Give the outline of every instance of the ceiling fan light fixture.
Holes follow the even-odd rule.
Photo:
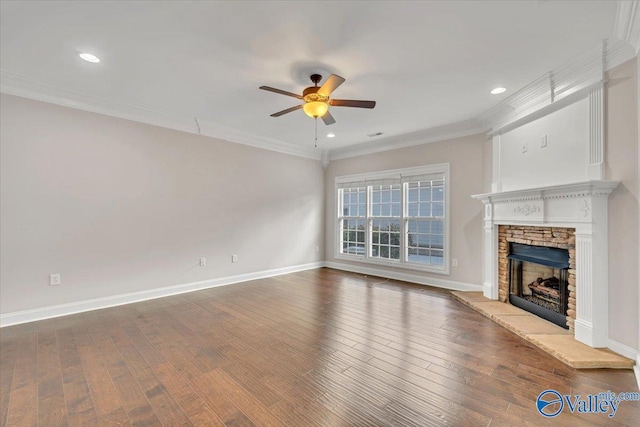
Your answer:
[[[303,105],[303,110],[308,117],[317,118],[324,116],[327,113],[329,105],[325,102],[319,101],[311,101],[313,102],[308,102]]]

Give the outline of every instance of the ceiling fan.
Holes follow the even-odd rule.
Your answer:
[[[277,93],[293,97],[304,101],[305,103],[271,114],[271,117],[278,117],[296,110],[301,109],[309,116],[315,119],[320,118],[324,121],[325,125],[330,125],[336,122],[329,110],[329,106],[366,108],[373,109],[377,103],[374,101],[330,99],[330,94],[344,82],[344,78],[334,74],[330,75],[322,86],[318,88],[318,83],[322,80],[322,76],[318,74],[312,74],[310,78],[314,85],[306,88],[301,95],[267,86],[261,86],[260,89]]]

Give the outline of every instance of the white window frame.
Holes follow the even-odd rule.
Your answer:
[[[450,163],[444,163],[425,166],[335,177],[334,191],[336,202],[334,213],[336,222],[335,233],[334,258],[349,261],[355,261],[389,267],[423,271],[446,275],[450,275],[450,219],[451,215],[450,206]],[[366,198],[365,241],[365,255],[341,253],[342,227],[341,215],[342,203],[339,190],[340,186],[351,183],[358,183],[388,179],[409,179],[413,176],[425,175],[434,173],[443,173],[445,182],[444,189],[444,218],[443,266],[439,267],[432,265],[423,265],[407,262],[407,246],[406,246],[408,231],[407,223],[409,218],[407,210],[407,188],[406,184],[401,184],[401,230],[400,241],[401,247],[399,260],[371,257],[371,225],[374,218],[371,214],[371,204],[370,199],[371,195],[370,186],[366,185]]]

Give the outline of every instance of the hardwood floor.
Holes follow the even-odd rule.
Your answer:
[[[203,426],[409,426],[636,425],[640,415],[640,402],[622,402],[614,418],[601,414],[571,414],[567,408],[556,418],[544,419],[534,407],[539,392],[551,388],[561,393],[587,395],[609,390],[617,392],[638,390],[632,370],[574,370],[450,297],[448,291],[327,269],[319,269],[1,329],[0,421],[3,426],[113,425],[160,426],[198,425]]]

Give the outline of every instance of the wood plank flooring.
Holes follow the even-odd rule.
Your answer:
[[[554,419],[544,419],[535,408],[536,396],[549,387],[561,393],[587,395],[609,390],[617,392],[638,390],[632,370],[574,370],[454,299],[444,290],[328,269],[319,269],[0,329],[0,425],[5,426],[117,426],[416,426],[635,425],[640,417],[640,402],[622,402],[614,418],[601,414],[572,414],[566,409]]]

